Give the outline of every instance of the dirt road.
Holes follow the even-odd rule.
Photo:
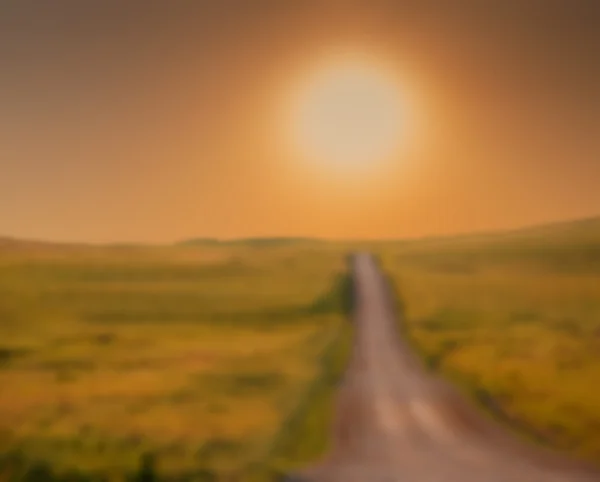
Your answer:
[[[400,337],[389,287],[374,258],[365,252],[352,257],[352,272],[355,294],[354,319],[356,331],[352,357],[337,395],[336,420],[332,432],[332,450],[322,461],[298,474],[290,475],[285,481],[336,482],[472,482],[535,482],[540,481],[553,482],[600,481],[600,473],[593,468],[523,442],[489,419],[468,403],[447,384],[427,371]]]

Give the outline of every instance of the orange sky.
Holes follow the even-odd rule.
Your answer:
[[[168,242],[190,237],[311,236],[346,238],[408,237],[517,226],[600,213],[600,10],[595,0],[546,0],[490,2],[311,0],[292,2],[250,0],[183,3],[133,0],[126,2],[36,2],[35,9],[16,1],[0,5],[0,235],[66,241],[139,241]],[[393,67],[418,93],[417,109],[424,122],[417,150],[358,180],[343,173],[302,164],[281,147],[280,93],[336,46],[364,51]]]

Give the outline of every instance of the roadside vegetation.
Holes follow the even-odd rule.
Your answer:
[[[344,259],[336,250],[315,251],[309,246],[236,244],[232,246],[185,246],[158,248],[56,246],[9,242],[0,247],[0,481],[83,480],[273,480],[276,474],[315,459],[324,449],[331,418],[330,396],[344,365],[350,336],[344,313],[347,282]]]
[[[600,391],[596,386],[600,380],[600,220],[594,219],[496,235],[468,236],[453,239],[391,244],[379,248],[384,266],[394,281],[405,313],[405,329],[431,369],[439,371],[457,383],[467,394],[524,437],[594,462],[600,462]]]

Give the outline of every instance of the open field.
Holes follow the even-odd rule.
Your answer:
[[[523,435],[594,461],[600,461],[600,391],[594,386],[600,378],[600,222],[592,220],[502,234],[397,242],[350,243],[262,240],[224,243],[202,240],[171,247],[88,247],[0,241],[0,449],[11,454],[10,471],[18,481],[31,460],[46,461],[55,472],[99,473],[114,480],[137,469],[141,455],[150,452],[158,455],[158,471],[163,474],[196,474],[205,480],[243,474],[238,480],[257,481],[273,480],[270,474],[303,466],[325,452],[332,413],[331,397],[350,349],[351,327],[343,321],[348,292],[344,255],[350,250],[367,249],[379,254],[399,293],[407,316],[408,333],[431,367],[450,377],[476,400]]]
[[[408,333],[431,367],[455,381],[476,400],[523,435],[595,462],[600,462],[600,391],[596,386],[600,379],[600,221],[590,220],[503,234],[391,245],[379,248],[384,266],[394,281],[406,312]]]
[[[267,463],[284,469],[311,459],[323,450],[329,415],[327,403],[321,402],[335,382],[334,364],[340,374],[349,342],[348,327],[343,321],[344,259],[335,251],[314,252],[312,248],[277,246],[266,248],[243,245],[222,247],[108,248],[46,246],[32,243],[5,243],[0,249],[0,439],[3,451],[19,452],[27,465],[30,461],[47,462],[55,473],[79,471],[115,477],[136,471],[141,456],[148,452],[158,455],[158,468],[161,474],[192,473],[219,476],[251,469],[259,473]],[[307,412],[309,390],[318,406],[311,417],[298,419],[298,413]],[[302,433],[301,441],[287,440],[284,430]],[[26,472],[12,464],[10,471]]]

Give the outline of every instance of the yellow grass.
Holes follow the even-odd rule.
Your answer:
[[[320,356],[339,335],[344,317],[335,301],[335,277],[345,266],[338,252],[314,254],[310,249],[229,247],[221,248],[51,248],[42,247],[0,250],[0,380],[0,431],[4,450],[20,449],[28,459],[48,461],[57,473],[71,469],[127,474],[136,468],[141,454],[149,450],[158,455],[163,473],[178,473],[205,468],[219,474],[235,472],[250,462],[264,457],[281,426],[313,380],[321,376]]]
[[[526,240],[494,237],[485,241],[460,240],[429,246],[425,243],[389,246],[380,249],[385,266],[395,283],[405,309],[408,333],[431,367],[449,376],[476,400],[489,406],[490,401],[498,406],[500,416],[522,435],[592,461],[600,461],[600,390],[595,389],[600,377],[600,235],[593,239],[578,236],[557,238],[550,231],[539,237],[534,231]]]

